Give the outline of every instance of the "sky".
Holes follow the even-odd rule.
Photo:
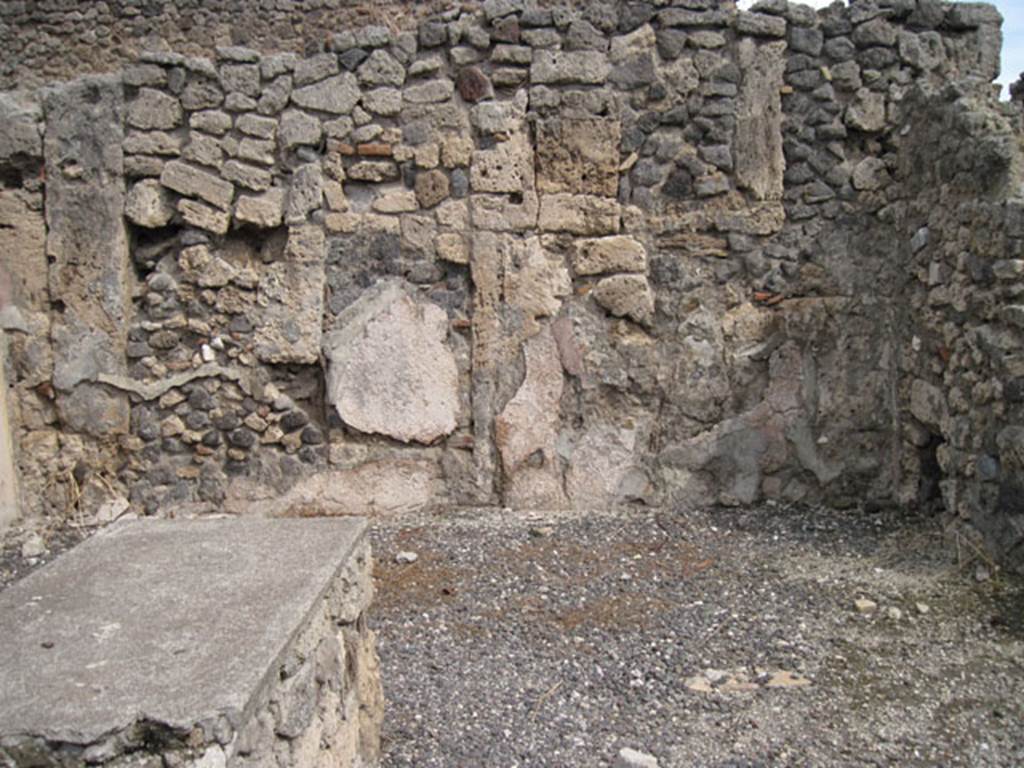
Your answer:
[[[998,82],[1004,84],[1004,98],[1009,97],[1005,86],[1014,81],[1024,70],[1024,0],[994,0],[994,4],[998,7],[1004,18],[1002,30],[1004,39],[1003,45],[1001,75]],[[821,8],[830,5],[833,0],[800,0],[814,7]],[[749,7],[755,0],[739,0],[740,7]]]

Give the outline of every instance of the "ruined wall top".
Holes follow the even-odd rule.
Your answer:
[[[567,28],[579,16],[605,33],[629,31],[665,12],[694,14],[694,19],[677,19],[671,26],[705,25],[696,15],[715,12],[714,27],[724,23],[748,34],[762,21],[736,9],[734,0],[676,0],[569,2],[507,0],[455,3],[440,0],[364,3],[353,0],[114,0],[81,3],[77,0],[3,0],[0,4],[0,90],[30,88],[92,72],[108,72],[136,59],[145,50],[171,50],[188,55],[211,56],[218,46],[244,45],[265,52],[288,51],[311,54],[335,47],[337,35],[355,28],[373,26],[394,40],[404,31],[412,42],[418,34],[439,43],[478,45],[480,39],[466,39],[467,17],[480,12],[490,19],[525,9],[524,25],[532,19]],[[821,27],[829,37],[841,33],[836,25],[859,25],[875,17],[898,22],[911,31],[937,31],[943,35],[948,54],[962,62],[973,62],[980,76],[993,79],[998,73],[1001,19],[995,8],[985,3],[953,3],[936,0],[853,0],[848,7],[839,2],[817,14],[809,7],[784,0],[760,0],[753,10],[784,18],[792,27]],[[978,29],[981,34],[963,36]]]

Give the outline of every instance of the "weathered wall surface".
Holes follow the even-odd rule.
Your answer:
[[[902,497],[941,496],[947,508],[982,532],[987,545],[1007,562],[1024,566],[1024,452],[1024,380],[1020,278],[1024,271],[1024,229],[1022,113],[1018,105],[995,105],[956,85],[916,92],[903,117],[910,139],[901,150],[898,170],[906,191],[906,204],[896,208],[900,227],[900,258],[908,281],[903,312],[909,332],[900,351],[900,405],[904,427],[902,455],[908,481],[920,477],[920,486],[903,486]]]
[[[299,53],[320,49],[333,34],[347,28],[375,24],[414,26],[416,18],[447,8],[449,4],[435,0],[413,3],[392,2],[371,4],[355,0],[187,0],[103,0],[85,3],[74,0],[4,0],[0,5],[0,45],[5,52],[0,67],[0,89],[32,88],[90,73],[109,72],[146,50],[162,49],[212,57],[215,46],[246,45],[264,50],[286,50]]]
[[[120,495],[148,514],[186,503],[255,511],[282,495],[295,514],[321,502],[334,511],[391,511],[431,503],[587,508],[625,502],[746,503],[767,497],[839,503],[919,498],[921,464],[907,458],[904,349],[915,321],[906,314],[905,204],[911,194],[900,173],[905,100],[917,88],[947,81],[989,83],[998,71],[999,16],[990,6],[919,1],[858,2],[821,11],[769,0],[750,13],[708,0],[528,7],[517,0],[489,0],[480,7],[429,17],[413,30],[318,26],[333,10],[307,11],[302,57],[253,34],[257,47],[220,47],[211,59],[186,54],[219,41],[199,35],[173,52],[144,53],[120,70],[120,89],[107,78],[52,91],[40,103],[23,91],[4,97],[12,122],[5,203],[28,262],[48,259],[44,286],[36,269],[21,274],[20,332],[12,333],[22,468],[39,511],[73,500],[94,510]],[[63,203],[74,191],[89,199],[97,235],[112,247],[68,260],[78,221]],[[94,141],[63,110],[83,98]],[[156,3],[149,18],[156,35],[177,16]],[[89,281],[89,292],[68,288],[69,268]],[[101,396],[102,408],[77,408],[76,398]],[[124,222],[109,215],[123,195]],[[79,331],[85,306],[98,313]]]

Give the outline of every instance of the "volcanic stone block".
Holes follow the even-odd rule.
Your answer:
[[[291,99],[296,105],[310,109],[335,114],[348,114],[359,100],[360,92],[355,75],[346,72],[315,84],[296,89],[291,93]]]
[[[148,88],[142,88],[135,100],[130,104],[127,115],[128,124],[138,129],[157,129],[166,130],[175,128],[182,123],[183,115],[181,106],[176,98],[160,91]]]
[[[42,119],[42,111],[36,97],[26,92],[12,92],[0,94],[0,160],[7,161],[16,156],[38,158],[42,156],[42,145],[39,125]]]
[[[405,69],[397,60],[384,50],[378,49],[371,54],[364,63],[358,67],[357,74],[360,84],[364,86],[400,86],[404,83],[406,75]]]
[[[415,193],[420,205],[424,208],[430,208],[444,200],[448,196],[450,189],[450,183],[447,175],[440,171],[435,169],[418,174],[415,183]]]
[[[363,432],[382,434],[404,442],[429,443],[455,430],[459,398],[458,372],[454,356],[447,343],[448,319],[443,309],[431,303],[416,303],[397,282],[386,282],[366,294],[339,315],[335,329],[324,338],[324,354],[328,361],[327,396],[345,423]]]
[[[126,333],[131,302],[127,276],[130,270],[124,211],[122,129],[124,112],[123,87],[118,77],[87,77],[48,91],[45,102],[46,132],[44,143],[46,176],[45,205],[50,295],[60,297],[65,310],[56,318],[53,331],[55,368],[54,383],[60,391],[57,404],[67,425],[76,430],[100,436],[128,432],[128,402],[125,396],[88,383],[101,373],[124,374]],[[83,336],[101,336],[102,356],[94,357],[90,347],[79,344]],[[70,389],[80,383],[90,391],[73,396]],[[58,379],[73,383],[63,388],[57,384]]]
[[[456,86],[463,100],[469,103],[474,103],[493,96],[493,87],[489,78],[476,66],[470,66],[461,70],[456,79]]]
[[[614,197],[618,191],[619,148],[621,137],[621,126],[617,119],[590,118],[586,119],[557,119],[541,121],[537,126],[537,153],[538,187],[541,192],[563,192]]]
[[[886,113],[885,94],[877,93],[866,88],[861,88],[856,92],[854,101],[848,106],[845,117],[846,124],[855,129],[867,132],[880,131],[886,126]]]
[[[217,520],[132,522],[107,529],[0,595],[0,676],[4,681],[4,696],[0,698],[0,761],[13,765],[78,765],[99,762],[140,765],[309,765],[322,761],[344,766],[377,764],[382,700],[373,638],[362,617],[372,597],[371,560],[364,521],[356,519],[283,520],[221,519]]]

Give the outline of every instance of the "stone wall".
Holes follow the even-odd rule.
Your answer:
[[[1024,564],[1024,452],[1024,373],[1021,343],[1020,275],[1024,274],[1024,200],[1021,196],[1024,177],[1024,115],[1018,105],[995,105],[965,87],[950,85],[940,89],[921,89],[907,105],[902,121],[910,140],[902,147],[897,168],[906,192],[906,203],[893,208],[900,227],[899,254],[907,279],[903,326],[909,329],[901,347],[899,400],[904,427],[902,456],[908,479],[920,478],[921,485],[901,488],[903,498],[941,497],[946,508],[981,532],[989,549],[1019,568]]]
[[[998,70],[1000,16],[989,5],[902,0],[836,5],[822,12],[776,0],[745,13],[711,0],[526,6],[518,0],[488,0],[482,6],[423,18],[418,26],[333,27],[329,11],[307,11],[302,57],[255,33],[257,47],[218,47],[212,59],[189,54],[214,42],[202,35],[173,51],[143,53],[116,74],[76,81],[37,98],[23,91],[7,95],[4,209],[21,254],[14,269],[18,329],[10,334],[22,475],[34,513],[75,505],[91,514],[131,506],[147,515],[192,504],[255,511],[283,501],[296,515],[320,503],[337,512],[386,512],[439,503],[589,508],[624,503],[742,504],[766,497],[837,504],[920,500],[929,494],[905,401],[904,348],[920,318],[909,316],[904,204],[913,192],[899,168],[911,145],[926,165],[936,149],[901,121],[909,94],[953,80],[981,99]],[[173,28],[156,3],[152,23]]]

